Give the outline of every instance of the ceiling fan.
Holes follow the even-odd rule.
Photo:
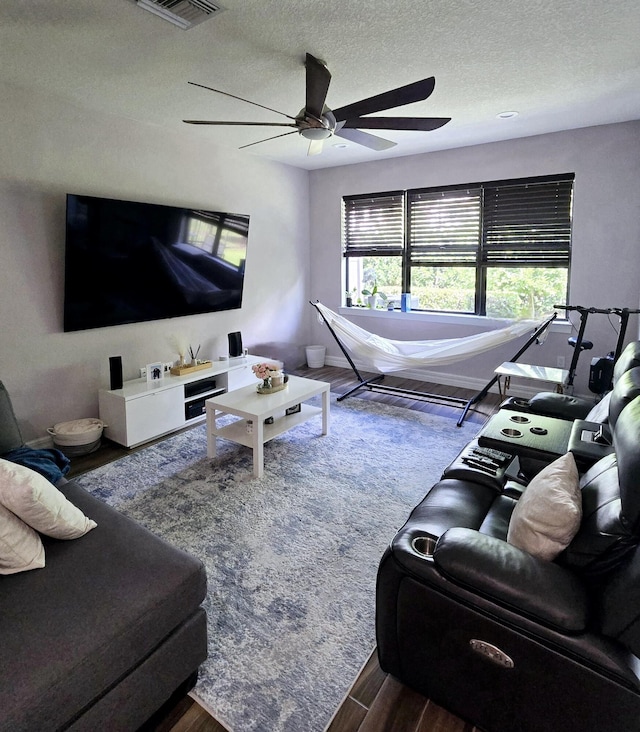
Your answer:
[[[241,149],[270,140],[296,133],[310,141],[308,155],[321,153],[324,140],[334,135],[377,151],[393,148],[397,143],[363,131],[363,129],[432,131],[446,124],[451,118],[393,117],[364,117],[370,114],[424,100],[430,96],[436,86],[433,76],[333,110],[325,104],[331,78],[330,72],[322,61],[307,52],[306,57],[306,105],[295,117],[263,105],[217,89],[193,82],[187,83],[246,102],[286,117],[292,122],[254,122],[182,120],[186,123],[200,125],[237,125],[275,127],[292,127],[291,131],[241,146]]]

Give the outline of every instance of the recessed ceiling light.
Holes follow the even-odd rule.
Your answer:
[[[349,147],[350,146],[346,143],[334,143],[332,146],[332,147],[340,149],[344,149]]]
[[[520,112],[514,111],[503,111],[497,115],[497,118],[502,119],[510,119],[518,116]]]

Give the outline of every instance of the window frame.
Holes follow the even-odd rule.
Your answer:
[[[463,311],[424,309],[420,312],[472,315],[487,317],[487,274],[491,268],[561,268],[567,271],[567,298],[571,276],[574,172],[553,175],[431,187],[345,196],[342,200],[342,251],[346,266],[349,257],[382,256],[401,256],[402,292],[411,293],[411,272],[421,266],[458,267],[475,267],[475,287],[474,310]],[[382,236],[369,246],[361,236],[354,247],[349,229],[354,211],[362,204],[362,214],[376,210],[376,201],[391,198],[396,207],[401,206],[402,246],[398,252],[398,233],[394,228],[392,237]],[[457,235],[452,230],[451,243],[442,246],[440,229],[429,230],[429,204],[417,205],[420,200],[432,201],[434,209],[438,200],[454,202],[450,206],[466,211],[465,197],[477,200],[479,208],[477,223],[469,216],[466,228],[461,220]],[[346,290],[350,289],[347,265],[344,270]],[[383,234],[391,232],[382,216]],[[474,228],[477,238],[469,244]],[[370,242],[376,238],[369,230]],[[421,236],[416,235],[419,222]],[[423,216],[419,221],[416,212]],[[400,215],[394,210],[395,219]],[[527,246],[527,238],[533,242]]]

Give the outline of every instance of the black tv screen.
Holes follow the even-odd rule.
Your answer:
[[[237,214],[68,194],[66,212],[64,327],[65,332],[241,308],[250,216]]]

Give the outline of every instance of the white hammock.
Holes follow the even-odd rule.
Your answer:
[[[465,337],[418,341],[403,341],[387,339],[366,331],[318,302],[313,303],[342,344],[355,355],[364,359],[382,373],[387,373],[412,368],[450,364],[487,351],[524,335],[534,330],[542,324],[530,319],[513,321],[506,327]]]

